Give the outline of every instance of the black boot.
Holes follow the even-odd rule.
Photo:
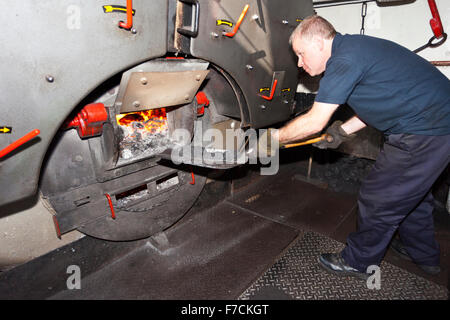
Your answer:
[[[414,262],[418,267],[426,273],[432,275],[436,275],[440,273],[440,266],[432,266],[415,263],[411,257],[406,250],[401,241],[398,237],[394,237],[392,241],[391,242],[390,248],[401,258],[405,260]]]
[[[320,255],[318,260],[320,265],[327,271],[337,275],[347,276],[351,276],[356,277],[360,279],[367,280],[370,274],[362,272],[352,267],[345,262],[340,253],[326,253]]]

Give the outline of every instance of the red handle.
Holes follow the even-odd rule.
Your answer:
[[[16,141],[11,144],[2,150],[0,152],[0,158],[1,158],[17,148],[23,144],[27,142],[36,136],[40,134],[40,131],[37,129],[35,129]]]
[[[430,25],[435,36],[437,40],[438,39],[442,37],[444,32],[442,23],[440,17],[435,0],[428,0],[428,3],[433,17],[430,21]]]
[[[119,22],[119,27],[126,29],[130,29],[132,27],[133,23],[133,9],[132,0],[127,0],[127,5],[126,3],[127,9],[126,7],[127,13],[127,22],[125,23],[122,21]]]
[[[275,79],[273,83],[272,90],[271,88],[270,96],[265,96],[261,95],[261,97],[267,100],[272,100],[276,89],[277,83],[277,79]]]
[[[112,219],[116,219],[115,213],[111,198],[109,194],[107,193],[105,193],[105,195],[107,199],[111,212],[111,215]]]
[[[245,16],[246,15],[249,8],[249,7],[248,3],[244,8],[235,26],[235,27],[232,32],[224,33],[224,36],[231,37],[233,37],[237,32]]]

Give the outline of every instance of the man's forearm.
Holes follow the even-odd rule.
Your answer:
[[[316,126],[316,125],[311,119],[311,117],[306,114],[296,118],[283,127],[278,131],[279,135],[279,142],[282,143],[291,142],[303,139],[321,130],[321,128]]]
[[[341,125],[341,127],[347,134],[351,134],[360,130],[367,126],[367,125],[356,116],[354,116]]]
[[[313,106],[309,112],[294,119],[278,130],[277,134],[274,138],[278,138],[280,143],[284,143],[297,141],[303,139],[321,131],[327,123],[338,106],[338,105],[315,102]]]

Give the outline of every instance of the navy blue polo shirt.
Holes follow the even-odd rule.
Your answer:
[[[423,135],[443,135],[450,134],[450,80],[426,60],[407,49],[391,41],[363,35],[344,35],[337,33],[333,41],[331,56],[326,65],[326,70],[320,82],[319,90],[315,100],[319,102],[335,104],[342,104],[347,103],[355,112],[361,120],[387,134],[405,133]]]

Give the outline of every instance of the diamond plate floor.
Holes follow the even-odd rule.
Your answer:
[[[344,248],[343,244],[325,236],[312,232],[307,232],[298,239],[277,262],[258,279],[238,298],[242,300],[283,300],[287,299],[318,300],[429,300],[447,300],[449,296],[446,288],[406,271],[387,262],[382,262],[380,270],[380,289],[369,289],[366,282],[352,277],[342,277],[331,274],[322,269],[317,262],[318,256],[325,252],[337,252]]]

